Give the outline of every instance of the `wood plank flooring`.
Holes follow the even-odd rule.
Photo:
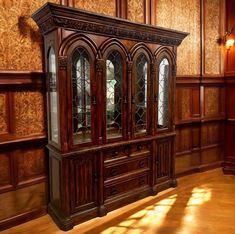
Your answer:
[[[3,231],[2,234],[60,234],[64,233],[71,234],[123,234],[127,233],[136,234],[144,234],[148,233],[155,234],[235,234],[235,176],[228,175],[224,175],[220,169],[216,169],[207,172],[195,174],[178,179],[178,187],[174,189],[169,189],[153,197],[149,197],[114,211],[101,218],[97,218],[76,226],[71,230],[67,232],[60,231],[48,215],[42,217],[10,229]]]

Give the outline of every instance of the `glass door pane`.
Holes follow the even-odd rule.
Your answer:
[[[169,81],[169,63],[167,59],[165,57],[161,62],[159,66],[159,70],[158,93],[158,125],[157,125],[159,129],[166,128],[168,127],[169,117],[169,105],[168,101],[169,97],[168,85]]]
[[[135,93],[134,100],[133,100],[135,104],[135,133],[144,133],[146,132],[147,124],[147,95],[148,97],[147,88],[147,87],[148,65],[147,60],[144,54],[142,54],[137,58],[135,70],[136,68],[135,88]]]
[[[56,143],[58,143],[58,107],[57,100],[58,96],[57,89],[57,83],[56,64],[56,59],[55,54],[53,49],[51,47],[49,54],[49,89],[50,93],[49,91],[50,115],[50,136],[52,141]]]
[[[117,51],[113,51],[109,56],[107,60],[106,61],[106,128],[107,138],[111,138],[121,136],[122,134],[122,79],[122,73],[123,75],[122,66],[122,60],[121,56]]]
[[[72,110],[73,138],[74,144],[87,142],[91,141],[91,105],[90,70],[90,65],[89,58],[87,52],[83,48],[79,48],[74,52],[72,60],[72,65],[73,63],[72,70]]]

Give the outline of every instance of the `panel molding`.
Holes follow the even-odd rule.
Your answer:
[[[8,90],[14,88],[19,88],[21,89],[25,88],[40,89],[45,89],[45,73],[41,71],[0,71],[0,90],[5,89],[3,90]]]

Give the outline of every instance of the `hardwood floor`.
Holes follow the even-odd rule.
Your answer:
[[[123,233],[140,234],[150,233],[157,234],[231,234],[235,234],[235,176],[224,175],[220,169],[216,169],[207,172],[195,174],[178,179],[178,187],[174,189],[170,189],[161,193],[154,197],[149,197],[109,213],[106,217],[97,218],[76,226],[71,231],[65,232],[69,234],[95,234],[99,233],[106,234],[125,234]],[[58,234],[65,233],[57,228],[57,227],[48,215],[42,217],[10,229],[3,231],[2,234]]]

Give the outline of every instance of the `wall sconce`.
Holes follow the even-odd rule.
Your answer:
[[[230,30],[226,32],[224,36],[221,37],[217,40],[218,44],[224,44],[227,50],[231,50],[229,49],[234,45],[235,41],[235,40],[231,35],[234,29],[235,29],[235,24]]]
[[[227,39],[225,43],[227,49],[229,50],[234,44],[235,40],[233,39]]]

